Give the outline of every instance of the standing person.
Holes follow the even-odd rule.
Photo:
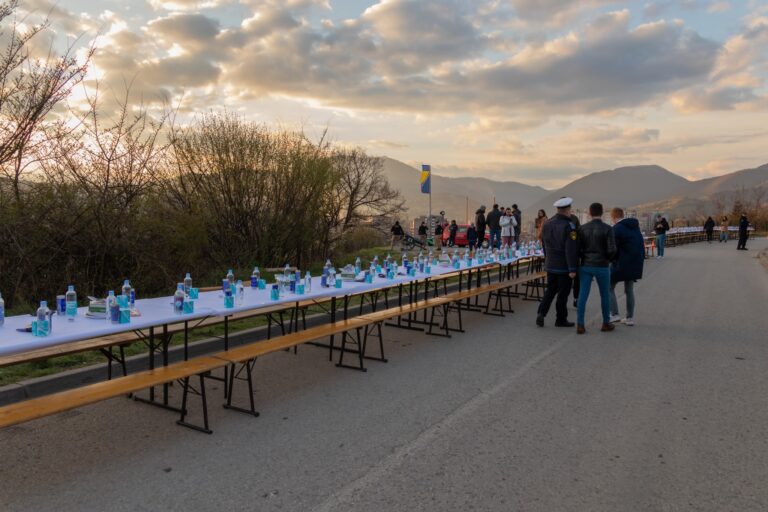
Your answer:
[[[426,223],[422,220],[421,224],[418,229],[418,233],[420,242],[424,245],[426,245],[426,243],[427,235],[428,231]]]
[[[720,230],[719,243],[727,243],[729,236],[729,221],[727,216],[722,216],[720,224]]]
[[[715,222],[710,215],[705,222],[703,227],[706,234],[707,239],[708,243],[712,243],[715,224]]]
[[[436,224],[434,233],[435,237],[435,244],[436,250],[441,251],[442,249],[442,241],[444,228],[441,221]]]
[[[578,300],[580,291],[580,275],[577,269],[576,275],[573,279],[573,307],[577,308],[578,304]],[[570,216],[571,222],[575,225],[577,230],[580,228],[580,220],[576,215],[572,214]]]
[[[739,223],[739,238],[737,248],[737,250],[747,250],[746,244],[748,239],[748,229],[750,224],[746,214],[742,213]]]
[[[403,229],[399,223],[399,221],[395,221],[395,222],[391,229],[392,238],[391,241],[391,250],[393,250],[396,242],[400,243],[402,246],[402,242],[404,235]]]
[[[486,218],[487,226],[490,232],[489,247],[494,248],[500,247],[501,239],[501,229],[500,222],[502,214],[499,208],[498,204],[494,204],[491,211]]]
[[[667,231],[670,229],[669,225],[666,219],[660,215],[657,215],[656,222],[654,228],[656,235],[657,259],[662,259],[664,256],[664,251]]]
[[[623,283],[626,299],[626,314],[624,322],[627,326],[634,326],[634,312],[635,306],[634,283],[642,277],[645,254],[644,238],[637,219],[629,218],[625,219],[623,210],[619,208],[613,208],[611,216],[614,223],[613,230],[616,246],[616,256],[611,266],[611,291],[610,295],[611,303],[611,322],[618,322],[620,318],[615,288],[618,283]]]
[[[540,241],[542,233],[542,229],[544,225],[548,219],[545,210],[541,209],[537,212],[537,217],[535,223],[536,239]]]
[[[485,205],[481,205],[479,209],[476,212],[475,224],[477,232],[480,245],[480,247],[485,239],[486,225],[486,218],[485,213],[486,209]]]
[[[542,232],[542,238],[545,251],[545,269],[547,273],[547,283],[545,292],[537,312],[536,324],[540,327],[544,327],[544,320],[556,296],[556,318],[555,327],[573,327],[574,323],[568,321],[567,301],[570,294],[573,278],[576,274],[578,254],[578,239],[576,226],[570,220],[572,198],[564,197],[553,203],[557,210],[557,214],[545,223]]]
[[[585,312],[593,277],[597,282],[601,300],[601,308],[603,320],[601,331],[606,332],[614,330],[614,326],[610,320],[610,264],[616,254],[616,246],[613,231],[609,225],[602,221],[603,207],[601,203],[592,203],[588,209],[592,220],[579,228],[578,233],[580,288],[577,313],[577,334],[585,334]]]
[[[518,208],[517,204],[512,204],[512,212],[514,219],[515,217],[516,224],[514,228],[514,240],[515,244],[519,246],[520,237],[522,224],[521,212]]]
[[[449,235],[448,246],[451,247],[455,246],[455,242],[457,233],[458,231],[458,227],[455,220],[452,220],[448,229],[449,229]]]
[[[467,238],[468,246],[470,250],[474,250],[477,246],[478,242],[478,236],[476,228],[473,222],[467,230]]]
[[[514,237],[514,232],[515,220],[513,216],[510,208],[504,210],[500,221],[501,231],[501,236],[502,244],[511,248]]]

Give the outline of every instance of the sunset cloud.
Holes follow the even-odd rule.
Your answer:
[[[512,180],[530,175],[529,169],[547,169],[548,184],[558,167],[568,176],[580,169],[660,159],[658,163],[702,170],[709,162],[733,161],[733,155],[713,155],[714,148],[727,146],[757,163],[768,141],[763,134],[730,143],[730,132],[759,134],[768,105],[768,13],[760,5],[709,0],[622,2],[611,0],[368,0],[337,2],[330,0],[193,0],[101,1],[78,11],[47,0],[28,0],[24,9],[51,20],[52,38],[39,40],[40,50],[75,33],[86,33],[80,44],[97,46],[87,84],[118,92],[130,83],[132,99],[148,103],[173,102],[189,115],[221,107],[234,109],[249,117],[294,122],[338,131],[338,139],[408,160],[421,160],[431,154],[456,168],[502,172],[506,163]],[[700,141],[715,141],[711,148]]]

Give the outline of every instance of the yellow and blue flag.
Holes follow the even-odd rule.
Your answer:
[[[420,178],[421,190],[422,193],[429,194],[431,191],[431,166],[427,164],[423,164]]]

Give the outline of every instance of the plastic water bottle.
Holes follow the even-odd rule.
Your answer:
[[[306,293],[310,293],[311,291],[311,286],[312,280],[311,275],[309,271],[307,271],[304,278],[305,292]]]
[[[5,308],[4,301],[2,297],[2,294],[0,294],[0,327],[3,326],[5,317]]]
[[[260,271],[258,266],[256,266],[253,271],[251,277],[251,288],[256,288],[258,287],[258,283],[261,277],[260,276]]]
[[[131,288],[132,288],[128,279],[125,279],[122,288],[121,287],[122,294],[129,298],[130,298],[131,292]]]
[[[362,270],[362,266],[360,257],[356,257],[354,264],[355,268],[355,275],[358,275]]]
[[[174,314],[183,314],[183,306],[185,297],[184,288],[184,283],[178,283],[176,292],[174,294],[173,304]]]
[[[378,267],[379,263],[379,259],[378,255],[374,255],[373,262],[372,260],[372,264],[374,267]]]
[[[185,295],[189,296],[191,291],[192,285],[192,281],[191,274],[187,272],[183,282],[184,289]]]
[[[69,285],[66,294],[66,316],[69,321],[74,321],[77,314],[77,296],[73,285]]]
[[[107,322],[112,323],[119,323],[119,308],[117,303],[117,299],[115,295],[114,290],[110,290],[106,299],[105,304],[106,318]],[[118,316],[117,321],[113,321],[113,313],[116,309],[118,312]]]
[[[232,269],[229,269],[227,275],[226,274],[226,278],[229,282],[230,287],[231,286],[235,284],[235,277]]]
[[[40,301],[40,306],[37,311],[37,336],[43,337],[48,335],[50,331],[50,327],[48,315],[49,315],[50,311],[47,306],[47,301]]]
[[[296,279],[295,278],[292,272],[288,263],[285,264],[283,275],[283,285],[284,289],[281,291],[287,292],[291,291],[292,283],[292,278]],[[295,284],[292,285],[295,287]]]
[[[244,286],[242,282],[242,280],[238,280],[236,286],[236,297],[237,303],[238,305],[242,305],[244,301]]]
[[[328,258],[323,268],[323,272],[321,278],[321,286],[326,287],[330,286],[329,281],[330,270],[332,267],[331,260]]]

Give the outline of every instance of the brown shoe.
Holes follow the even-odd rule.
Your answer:
[[[581,335],[586,333],[585,327],[582,325],[577,325],[577,334]]]
[[[615,328],[614,324],[608,323],[607,324],[603,324],[601,330],[603,332],[609,332],[614,330]]]

